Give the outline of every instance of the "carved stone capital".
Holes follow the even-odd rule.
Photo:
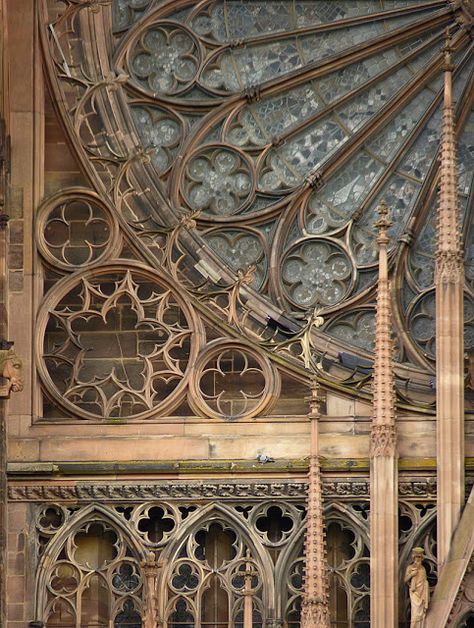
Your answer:
[[[371,430],[370,441],[370,453],[371,457],[394,456],[396,452],[396,429],[394,425],[388,425],[382,424],[380,425],[373,425]]]
[[[437,253],[436,257],[435,274],[435,279],[436,283],[448,283],[457,284],[463,282],[464,278],[463,261],[462,256],[460,253],[452,251],[442,251]]]
[[[305,599],[302,601],[301,622],[301,628],[329,628],[330,624],[330,618],[327,600],[317,599]]]
[[[260,87],[259,85],[255,85],[249,87],[243,91],[243,95],[244,97],[247,101],[249,103],[259,102],[261,98],[261,94]]]

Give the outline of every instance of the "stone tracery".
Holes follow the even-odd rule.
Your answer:
[[[374,265],[371,228],[374,209],[383,195],[393,211],[392,239],[399,235],[411,216],[416,216],[422,199],[431,184],[430,159],[415,174],[413,164],[427,143],[440,99],[438,80],[441,25],[449,18],[441,1],[429,9],[402,12],[403,3],[396,3],[363,27],[360,16],[371,9],[366,3],[353,10],[341,2],[334,24],[320,4],[312,8],[301,2],[295,10],[283,3],[281,9],[290,13],[294,34],[282,35],[273,51],[269,31],[274,15],[263,16],[228,2],[175,13],[170,7],[147,3],[114,5],[113,14],[121,41],[109,60],[110,74],[103,81],[89,82],[96,71],[74,61],[82,52],[79,41],[68,47],[71,57],[70,71],[75,87],[67,77],[59,77],[58,89],[62,89],[86,149],[92,156],[91,164],[105,188],[114,190],[115,205],[135,232],[165,229],[186,203],[190,210],[203,209],[182,251],[187,256],[201,234],[209,242],[208,229],[217,221],[231,224],[221,227],[220,238],[233,239],[243,221],[265,240],[270,238],[271,258],[265,263],[259,252],[244,254],[230,256],[216,244],[217,257],[205,259],[206,266],[223,266],[217,273],[228,276],[257,261],[259,277],[253,285],[277,313],[279,306],[290,318],[318,299],[331,313],[325,326],[330,337],[336,332],[335,320],[343,316],[348,304],[369,309],[373,303]],[[295,253],[296,241],[305,249],[315,246],[310,233],[332,237],[330,246],[344,248],[348,257],[343,273],[332,267],[327,279],[338,283],[332,296],[319,294],[317,276],[315,287],[294,286],[287,295],[284,265],[280,271],[273,260]],[[146,100],[136,98],[137,79],[126,75],[136,59],[146,58],[151,73],[176,49],[189,71],[163,86],[155,86]],[[322,162],[313,159],[299,141],[319,125],[327,138],[333,125],[354,134],[347,151],[342,144],[332,156],[332,147],[324,146]],[[252,66],[252,87],[258,84],[259,94],[252,103],[240,95],[233,106],[226,106],[226,88],[207,83],[209,76],[227,76],[237,95],[244,88]],[[300,63],[280,66],[276,75],[270,57],[290,43],[303,27]],[[433,355],[407,334],[398,356],[424,369]],[[59,43],[66,42],[66,23],[80,30],[86,28],[78,5],[72,5],[54,21]],[[464,84],[473,68],[466,55],[462,32],[456,36],[456,91]],[[113,132],[114,120],[104,106],[109,97],[123,110],[120,123],[136,129],[135,144]],[[330,48],[317,70],[306,56],[305,37],[323,39]],[[329,41],[342,42],[341,32],[347,34],[360,60],[327,61],[342,52]],[[302,179],[323,162],[324,185],[309,194]],[[232,33],[240,21],[257,33],[245,51]],[[148,189],[151,179],[159,192],[171,191],[171,205],[153,202]],[[371,351],[370,332],[359,331],[356,317],[355,346]],[[356,89],[343,78],[352,63],[359,72]],[[295,85],[275,96],[274,89],[284,78],[294,77]],[[418,87],[395,95],[401,81],[413,79]],[[258,303],[251,290],[247,302],[246,322]],[[276,176],[291,177],[289,189],[269,182]],[[404,23],[405,35],[389,38],[382,34],[382,25],[395,34]],[[110,14],[103,12],[93,19],[108,29]],[[372,36],[382,46],[376,55],[368,43]],[[134,49],[153,36],[150,51]],[[93,128],[105,122],[107,141]],[[82,95],[80,107],[74,110],[74,89]],[[397,314],[403,326],[409,328],[402,306]],[[365,145],[358,142],[360,123],[364,128]],[[352,20],[350,27],[336,22],[342,17]],[[351,183],[346,177],[363,167]],[[278,221],[276,229],[267,221],[270,216]],[[462,97],[458,106],[460,117],[464,116]],[[256,71],[260,52],[263,66]],[[146,130],[151,119],[155,131]],[[397,262],[404,276],[403,263]]]
[[[45,328],[46,343],[38,349],[38,361],[45,401],[60,408],[61,418],[98,420],[159,419],[191,410],[199,419],[246,420],[272,414],[283,374],[304,379],[303,363],[321,365],[324,351],[333,361],[341,344],[351,343],[357,356],[370,357],[372,348],[374,261],[371,249],[373,211],[382,195],[389,198],[396,224],[391,235],[390,263],[406,289],[398,307],[398,329],[405,330],[398,355],[426,384],[432,356],[430,327],[415,308],[428,302],[432,283],[422,228],[435,178],[436,118],[440,96],[437,81],[441,26],[451,19],[445,1],[401,16],[402,2],[386,3],[384,14],[367,22],[373,3],[339,3],[331,16],[324,14],[324,3],[295,3],[302,14],[292,16],[290,35],[286,24],[275,26],[276,13],[257,17],[240,13],[233,2],[201,3],[198,10],[182,1],[181,14],[169,4],[143,0],[121,0],[112,4],[63,2],[63,14],[53,0],[47,3],[57,40],[42,33],[53,90],[64,97],[63,117],[86,170],[98,189],[97,196],[74,189],[46,202],[37,224],[38,248],[43,258],[45,277],[41,326],[49,315],[65,322],[67,341],[51,326]],[[201,622],[206,577],[214,596],[225,595],[238,626],[243,623],[242,587],[232,587],[232,573],[217,574],[197,554],[193,542],[179,546],[187,554],[168,567],[168,621]],[[333,575],[355,626],[367,626],[367,547],[353,528],[333,522],[334,537],[356,538],[358,560]],[[176,536],[181,516],[175,507],[144,503],[126,517],[143,547],[158,549]],[[254,540],[276,553],[293,538],[299,515],[286,504],[266,505],[262,513],[251,507],[248,520]],[[116,625],[137,621],[140,606],[138,562],[124,561],[111,580]],[[85,323],[106,321],[114,308],[121,312],[125,333],[141,342],[135,383],[119,368],[132,358],[110,332],[106,356],[90,339],[97,329],[83,330]],[[90,41],[90,29],[110,33],[112,14],[115,20],[116,48],[99,69],[80,41]],[[84,577],[58,561],[67,581],[47,612],[73,615],[74,582]],[[299,625],[299,565],[294,553],[286,610],[289,627]],[[457,31],[457,86],[465,83],[472,68],[464,54],[468,44],[461,30]],[[303,320],[314,305],[324,309],[325,330],[308,329],[312,340],[303,347]],[[366,372],[340,375],[338,385],[368,394]],[[68,488],[71,496],[105,499],[115,487]],[[341,33],[353,40],[359,60],[339,59]],[[459,137],[467,137],[466,96],[459,91]],[[268,610],[255,583],[255,623],[263,622]],[[41,526],[45,530],[66,515],[60,506],[53,506]],[[308,55],[314,41],[323,42],[323,57],[317,70]],[[301,281],[291,263],[312,265],[313,282]],[[71,379],[45,365],[47,360],[73,365]],[[417,240],[412,250],[395,243],[396,237],[411,230]],[[75,225],[67,210],[81,199],[84,219]],[[242,584],[245,541],[240,540],[236,578]],[[104,362],[104,378],[87,369],[88,359]],[[170,389],[156,391],[146,373],[158,376]],[[151,283],[149,311],[135,316]],[[73,231],[96,225],[82,242]],[[142,323],[150,326],[154,339],[140,338]],[[345,495],[353,489],[338,482],[334,494]],[[228,522],[219,520],[216,536],[227,534]],[[108,577],[98,574],[90,579],[98,589]],[[347,83],[347,71],[357,70],[357,83]],[[342,17],[354,20],[347,26],[330,23]],[[251,551],[252,569],[258,575],[260,564]],[[282,91],[283,79],[295,81],[293,88]],[[115,498],[134,494],[131,488],[118,491]],[[212,488],[217,501],[228,490]],[[190,344],[196,368],[188,368]],[[369,487],[361,481],[357,489],[367,496]],[[467,200],[469,172],[461,189]],[[151,488],[134,493],[143,501]],[[23,497],[40,494],[28,486]],[[239,42],[251,34],[257,41]]]

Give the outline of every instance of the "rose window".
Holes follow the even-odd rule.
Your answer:
[[[459,200],[466,253],[466,351],[472,349],[472,213],[469,209],[473,176],[471,84],[474,67],[466,25],[471,19],[465,3],[394,0],[280,1],[205,0],[197,4],[190,1],[116,0],[93,11],[76,2],[66,11],[61,1],[41,0],[51,22],[42,34],[52,88],[63,118],[98,193],[108,201],[84,211],[83,225],[71,221],[66,202],[42,218],[37,244],[46,265],[71,273],[74,265],[97,266],[119,256],[121,233],[153,272],[163,270],[218,333],[208,337],[249,341],[261,356],[270,348],[293,374],[305,367],[304,352],[293,346],[291,337],[301,339],[307,319],[317,307],[325,325],[310,334],[313,354],[338,356],[342,345],[358,359],[371,360],[374,343],[374,319],[377,272],[376,217],[382,199],[390,211],[389,254],[395,334],[400,342],[396,360],[407,364],[423,395],[430,395],[434,352],[431,304],[435,252],[436,190],[443,96],[442,51],[446,27],[451,26],[454,95],[459,171]],[[140,314],[131,295],[115,299],[84,281],[57,298],[50,316],[41,376],[48,398],[58,399],[71,416],[78,409],[83,418],[162,416],[185,401],[186,353],[193,344],[190,318],[182,303],[164,308],[177,314],[173,321],[150,322],[157,313]],[[269,374],[252,388],[241,387],[222,376],[216,354],[206,365],[199,363],[199,382],[193,377],[192,411],[205,416],[252,416],[266,408]],[[109,347],[91,347],[97,331],[110,339]],[[103,30],[109,34],[102,48],[90,35]],[[105,303],[88,311],[87,296]],[[151,329],[157,330],[158,341],[150,341]],[[108,350],[121,360],[112,363]],[[399,378],[409,371],[400,365]]]

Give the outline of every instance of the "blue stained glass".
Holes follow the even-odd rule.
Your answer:
[[[423,90],[420,94],[387,125],[384,128],[375,138],[367,143],[367,148],[373,152],[380,158],[387,162],[393,158],[398,150],[419,121],[420,118],[428,108],[434,99],[434,94],[429,90]]]
[[[373,309],[362,309],[348,313],[337,318],[326,327],[325,331],[331,336],[346,344],[352,345],[368,351],[373,351],[375,342],[375,313]]]
[[[252,0],[224,0],[211,5],[210,14],[204,9],[193,18],[191,25],[196,32],[203,36],[221,42],[231,41],[237,39],[254,37],[314,26],[370,14],[391,8],[403,8],[408,5],[402,2],[396,3],[391,7],[383,6],[376,0],[315,0],[298,0],[294,2],[289,0],[276,1]],[[410,14],[405,16],[386,19],[386,28],[391,30],[420,19],[420,14]],[[122,4],[127,0],[119,0]]]
[[[364,151],[360,151],[318,191],[312,193],[308,205],[306,224],[308,232],[318,234],[339,227],[346,223],[360,203],[365,199],[373,185],[377,180],[384,166]]]
[[[113,0],[112,13],[117,36],[129,28],[132,53],[123,67],[134,79],[134,90],[146,90],[148,96],[129,102],[139,146],[148,150],[159,179],[177,194],[170,199],[171,212],[201,210],[197,233],[233,272],[255,263],[253,288],[261,292],[277,285],[278,304],[290,315],[294,309],[306,310],[320,300],[334,313],[325,330],[329,335],[369,351],[373,346],[373,312],[366,301],[358,300],[356,312],[340,314],[337,308],[375,283],[377,250],[375,239],[376,210],[382,198],[388,203],[393,224],[389,232],[391,249],[395,248],[408,220],[424,209],[415,226],[420,230],[407,255],[407,281],[402,297],[414,340],[422,352],[431,356],[434,348],[430,297],[422,298],[433,286],[436,200],[420,193],[434,162],[440,139],[443,75],[433,64],[443,45],[439,30],[424,27],[433,15],[444,13],[448,22],[447,3],[439,2],[417,10],[414,0],[220,0],[176,6],[157,0]],[[459,203],[465,214],[474,174],[474,122],[471,114],[460,136],[458,147]],[[468,48],[464,47],[455,54],[454,98],[460,111],[466,111],[465,91],[474,67],[474,57],[460,66]],[[430,83],[408,98],[390,116],[388,106],[430,62],[434,71]],[[386,42],[365,58],[343,60],[342,53],[386,37]],[[473,281],[473,220],[464,230],[466,241],[466,282]],[[400,33],[415,22],[423,26],[413,38],[393,44],[389,36],[396,28]],[[138,22],[158,6],[157,19],[143,27]],[[399,15],[370,19],[371,14],[400,9]],[[276,226],[270,235],[263,235],[263,225],[272,220]],[[367,18],[341,27],[336,22],[361,16]],[[130,208],[130,215],[148,211],[144,203]],[[362,140],[347,157],[343,151],[355,141]],[[273,269],[266,258],[271,254],[281,265]],[[317,170],[323,176],[320,188],[313,176]],[[337,69],[324,63],[335,60]]]
[[[281,76],[298,69],[309,63],[320,60],[364,41],[381,33],[382,26],[376,23],[311,35],[294,37],[275,42],[260,44],[236,49],[222,53],[212,65],[204,70],[202,82],[211,88],[226,91],[237,91],[253,85],[258,85]]]

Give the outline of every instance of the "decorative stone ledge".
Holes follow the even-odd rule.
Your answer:
[[[191,500],[195,501],[248,499],[252,500],[279,499],[302,501],[306,500],[307,481],[263,480],[229,480],[217,481],[209,480],[197,480],[185,482],[177,480],[161,480],[136,483],[128,482],[80,482],[28,484],[13,482],[8,486],[8,497],[10,501],[29,502],[67,501],[82,502],[101,501],[99,502],[163,500]],[[370,494],[370,485],[368,479],[361,478],[350,480],[345,479],[323,478],[322,493],[327,498],[367,500]],[[399,485],[399,496],[402,499],[436,500],[436,481],[432,478],[400,480]]]

